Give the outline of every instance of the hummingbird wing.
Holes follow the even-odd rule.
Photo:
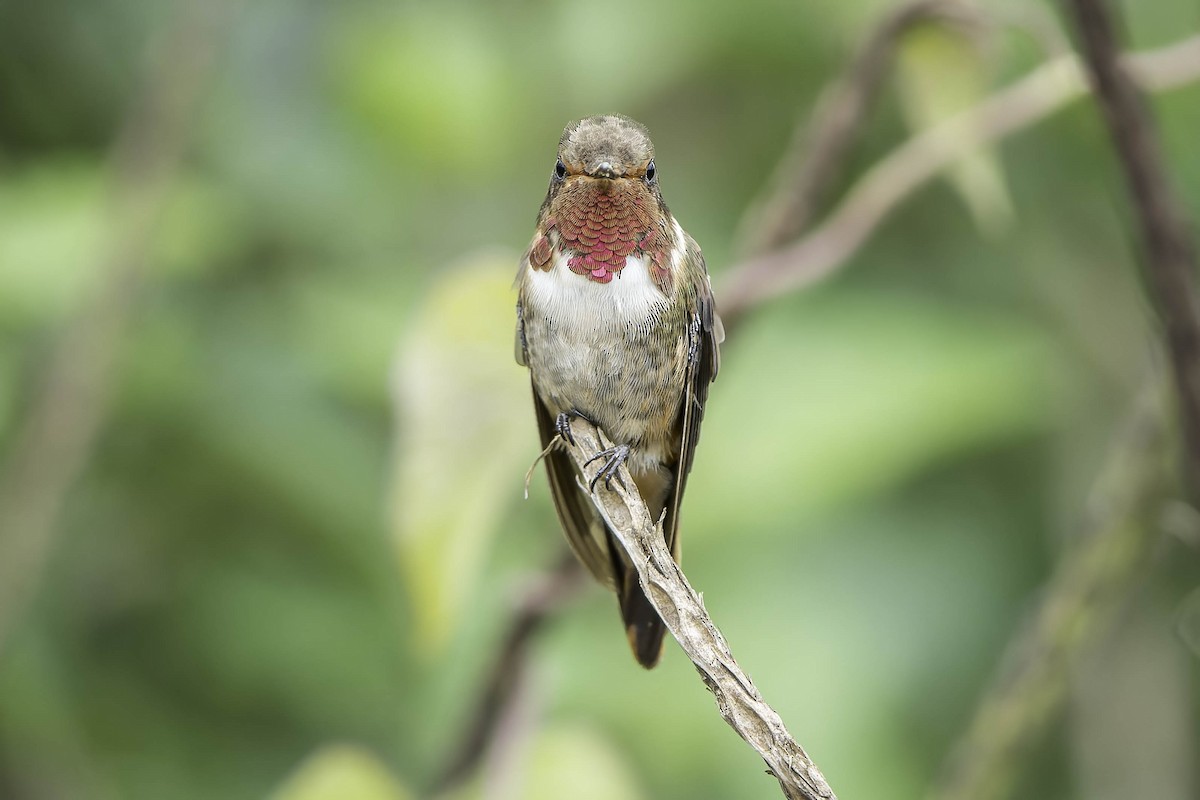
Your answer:
[[[588,569],[598,582],[611,588],[615,586],[614,565],[608,548],[606,527],[588,496],[578,487],[574,462],[561,447],[553,447],[546,455],[545,462],[555,508],[568,542],[577,557]],[[535,386],[532,391],[538,426],[543,448],[547,448],[557,435],[554,417],[542,401]]]
[[[719,346],[724,339],[724,329],[716,310],[715,303],[702,253],[695,241],[688,236],[684,258],[691,261],[685,265],[684,274],[699,276],[695,283],[695,296],[691,304],[688,331],[688,358],[685,376],[684,396],[677,424],[680,447],[679,461],[675,468],[675,481],[667,506],[668,511],[664,526],[665,539],[677,561],[680,553],[678,530],[679,513],[688,475],[692,466],[710,384],[718,373],[720,360]]]

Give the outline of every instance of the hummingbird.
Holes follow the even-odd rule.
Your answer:
[[[536,230],[518,272],[516,360],[530,371],[534,403],[551,492],[561,526],[574,553],[596,579],[616,592],[631,648],[639,664],[651,669],[661,656],[665,626],[640,587],[636,571],[580,484],[574,462],[563,449],[549,446],[558,437],[573,446],[569,419],[581,416],[603,429],[615,445],[596,456],[603,461],[595,480],[610,481],[624,463],[654,519],[661,519],[665,542],[678,562],[680,506],[698,439],[709,386],[717,374],[723,332],[701,250],[670,213],[661,193],[654,148],[646,127],[628,117],[614,114],[589,117],[568,123],[561,136],[547,194],[538,214]]]

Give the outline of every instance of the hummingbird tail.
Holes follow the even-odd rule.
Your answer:
[[[652,669],[657,663],[661,655],[666,628],[660,617],[643,592],[639,584],[636,572],[631,569],[625,573],[620,595],[620,607],[623,620],[626,626],[627,636],[635,658],[645,669]]]

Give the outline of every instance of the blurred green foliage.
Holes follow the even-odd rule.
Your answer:
[[[907,118],[917,132],[965,110],[985,99],[990,83],[990,48],[994,46],[994,30],[957,29],[954,25],[929,22],[909,31],[899,49],[898,59],[900,95]],[[950,172],[954,185],[960,192],[982,233],[998,236],[1011,221],[1012,210],[1000,165],[993,149],[982,149],[959,162]]]
[[[744,4],[547,2],[263,2],[241,4],[151,250],[152,261],[120,359],[115,402],[86,472],[70,495],[40,588],[0,656],[0,796],[7,798],[411,798],[430,784],[463,727],[509,606],[532,574],[557,560],[561,539],[540,473],[524,503],[522,477],[538,451],[525,373],[512,362],[512,277],[541,201],[562,124],[581,115],[619,109],[651,127],[667,202],[704,248],[719,293],[737,222],[824,85],[889,2],[879,1]],[[1096,112],[1082,104],[986,153],[907,203],[834,281],[758,310],[726,342],[684,513],[686,569],[741,660],[843,797],[917,798],[937,770],[1084,503],[1106,443],[1142,377],[1150,339],[1120,187]],[[175,4],[138,0],[0,2],[0,457],[8,450],[56,334],[97,283],[111,241],[109,146],[140,89],[157,34],[177,16]],[[670,646],[661,668],[646,674],[629,657],[611,596],[593,587],[536,642],[524,739],[501,778],[516,798],[713,798],[773,796],[758,759],[725,729],[687,662]],[[852,161],[856,172],[911,132],[1034,66],[1043,56],[1027,35],[1001,31],[985,46],[928,32],[910,42]],[[1200,219],[1200,86],[1154,99],[1178,187]],[[1124,3],[1135,45],[1151,48],[1200,29],[1193,2]],[[1169,642],[1175,678],[1133,687],[1192,709],[1184,755],[1197,754],[1194,637]],[[1199,573],[1193,552],[1160,570],[1140,605],[1164,629]],[[1049,797],[1080,797],[1068,724],[1029,769]],[[453,797],[482,797],[481,776]],[[991,224],[1011,202],[1011,223]]]

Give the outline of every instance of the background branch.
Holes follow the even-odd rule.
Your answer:
[[[109,156],[112,178],[108,226],[113,232],[109,250],[100,257],[98,285],[63,332],[38,380],[38,388],[30,399],[28,415],[17,434],[0,475],[0,499],[4,535],[0,539],[0,654],[40,578],[68,492],[85,465],[109,407],[114,384],[113,369],[131,316],[134,299],[148,265],[156,226],[192,130],[192,122],[213,68],[214,56],[230,10],[225,4],[196,1],[182,5],[175,25],[158,43],[142,78],[144,87],[132,105]]]
[[[1099,514],[1094,512],[1087,538],[1062,559],[1033,623],[1009,645],[1009,668],[984,698],[935,798],[942,800],[989,800],[1007,795],[1015,779],[1020,752],[1060,707],[1070,670],[1077,654],[1103,630],[1104,613],[1133,587],[1158,536],[1166,491],[1164,412],[1157,392],[1152,400],[1143,399],[1122,442],[1115,449],[1095,494],[1107,500]],[[1175,383],[1192,481],[1200,475],[1200,403],[1200,333],[1193,286],[1195,254],[1182,210],[1168,185],[1160,149],[1145,104],[1136,91],[1135,78],[1148,88],[1178,67],[1178,49],[1151,62],[1120,58],[1105,7],[1099,0],[1068,0],[1079,26],[1092,80],[1128,184],[1146,253],[1146,271],[1152,298],[1165,323],[1164,338]]]
[[[887,216],[912,194],[979,145],[1001,140],[1042,120],[1087,92],[1078,59],[1070,54],[1049,61],[971,109],[919,133],[889,153],[859,179],[820,226],[795,243],[743,262],[727,272],[718,295],[722,315],[729,324],[755,305],[812,284],[837,270],[865,243]],[[1130,73],[1148,89],[1164,90],[1200,79],[1200,37],[1193,37],[1169,47],[1124,57]]]
[[[1128,595],[1159,536],[1164,505],[1169,501],[1165,428],[1161,390],[1143,398],[1122,441],[1117,444],[1093,495],[1101,499],[1101,509],[1094,509],[1085,539],[1062,558],[1033,622],[1009,645],[1009,667],[983,699],[940,788],[932,795],[939,800],[987,800],[1007,796],[1018,772],[1019,754],[1060,708],[1071,668],[1077,655],[1103,631],[1106,617],[1117,599]],[[1200,474],[1200,327],[1193,284],[1196,266],[1194,249],[1182,210],[1168,183],[1159,146],[1145,103],[1138,94],[1134,76],[1149,88],[1177,67],[1178,50],[1141,63],[1119,56],[1111,24],[1102,0],[1069,0],[1084,46],[1088,68],[1126,178],[1146,253],[1146,271],[1151,297],[1164,321],[1164,338],[1176,389],[1193,493]]]
[[[638,574],[641,587],[670,632],[699,671],[705,684],[714,693],[720,714],[737,733],[761,755],[780,785],[786,798],[797,800],[834,800],[835,795],[814,763],[789,733],[778,714],[767,703],[734,658],[730,648],[667,547],[660,526],[651,517],[627,469],[623,464],[609,487],[598,481],[591,497],[615,537],[628,554]],[[572,418],[571,429],[576,445],[566,448],[589,483],[604,464],[598,454],[613,444],[602,431],[584,420]]]
[[[847,69],[823,90],[815,107],[795,129],[791,146],[780,161],[770,182],[773,189],[761,200],[751,205],[742,221],[741,252],[758,253],[773,250],[792,240],[809,226],[830,187],[838,178],[866,120],[885,78],[889,76],[897,42],[916,25],[932,20],[963,24],[979,23],[982,15],[979,10],[958,0],[920,0],[902,5],[888,14],[864,41]]]
[[[471,775],[485,755],[489,741],[493,736],[526,671],[526,655],[535,635],[545,624],[583,584],[583,572],[574,554],[564,547],[556,567],[537,581],[534,590],[526,593],[515,609],[501,642],[498,654],[488,672],[469,724],[432,787],[434,794],[446,791]]]
[[[1157,382],[1140,397],[1090,494],[1089,505],[1080,532],[1062,556],[1028,624],[1014,635],[1007,648],[998,677],[979,703],[969,727],[947,762],[943,777],[930,795],[931,800],[997,800],[1008,795],[1026,760],[1021,756],[1061,708],[1072,668],[1079,654],[1105,631],[1116,607],[1145,574],[1145,567],[1160,537],[1162,517],[1174,487],[1169,468],[1163,392]]]
[[[1163,322],[1165,344],[1174,377],[1193,493],[1200,497],[1200,315],[1194,283],[1197,266],[1195,247],[1184,213],[1167,179],[1161,148],[1144,99],[1140,95],[1133,76],[1140,74],[1119,57],[1113,26],[1103,0],[1067,0],[1076,20],[1091,79],[1126,179],[1145,254],[1145,272],[1151,298]]]

